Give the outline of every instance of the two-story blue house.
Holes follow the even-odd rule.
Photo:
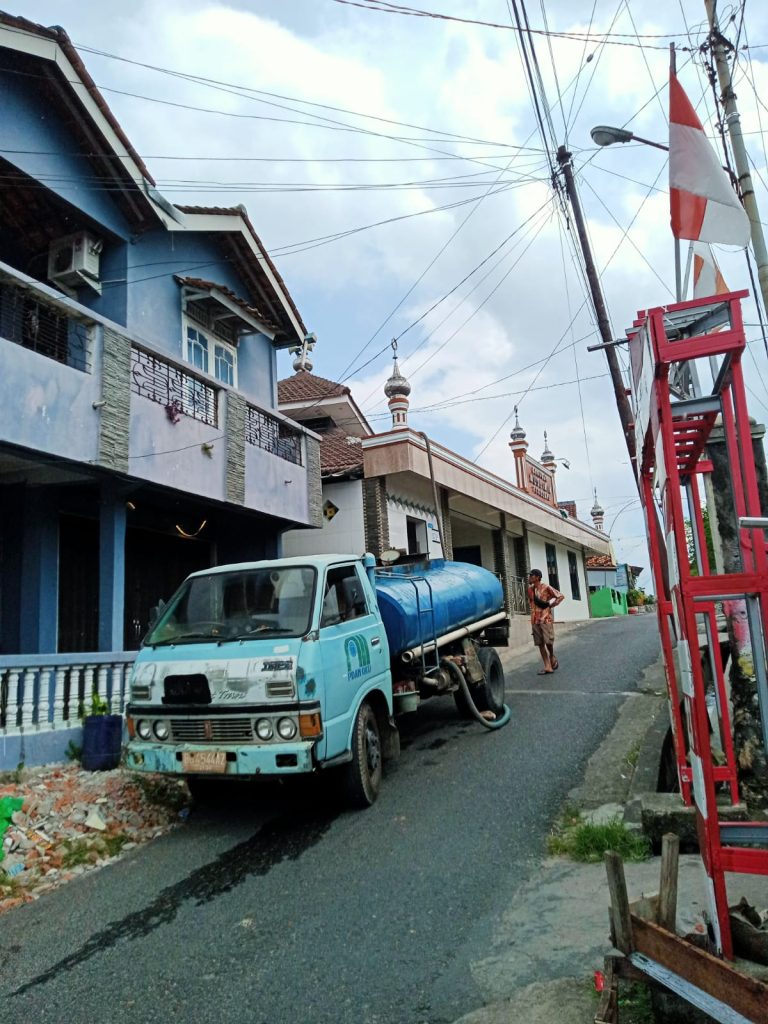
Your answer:
[[[321,525],[318,438],[276,409],[276,350],[301,343],[306,333],[300,314],[243,208],[176,207],[164,198],[94,84],[65,32],[0,13],[0,434],[0,682],[4,683],[1,729],[30,729],[71,717],[65,667],[77,660],[50,658],[46,677],[19,659],[6,656],[129,651],[137,647],[157,601],[167,599],[188,572],[217,563],[274,556],[284,530]],[[57,679],[47,712],[37,708],[43,690]]]

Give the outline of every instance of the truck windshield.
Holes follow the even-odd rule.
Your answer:
[[[216,641],[221,642],[256,639],[278,636],[299,636],[308,632],[317,572],[311,567],[273,567],[209,574],[188,579],[174,596],[146,637],[145,643],[150,646]]]

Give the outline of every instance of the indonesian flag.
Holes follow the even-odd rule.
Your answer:
[[[710,246],[704,243],[696,242],[693,248],[693,299],[728,293],[728,288]]]
[[[730,182],[704,132],[701,122],[675,75],[670,72],[670,146],[669,169],[671,225],[674,236],[681,239],[746,246],[750,237],[750,222]]]

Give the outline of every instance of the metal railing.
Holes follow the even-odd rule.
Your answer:
[[[94,325],[75,318],[51,302],[27,289],[2,281],[0,285],[0,336],[14,343],[83,372],[90,372],[92,367],[91,347],[91,333]]]
[[[287,424],[252,405],[248,405],[245,429],[247,442],[296,465],[302,466],[302,433]]]
[[[520,614],[528,614],[529,610],[529,606],[527,592],[527,583],[523,578],[515,576],[509,576],[509,588],[510,612]]]
[[[111,713],[122,713],[128,700],[128,680],[136,652],[111,652],[102,653],[0,656],[0,736],[34,733],[78,726],[94,705],[94,698]]]
[[[131,356],[131,390],[136,394],[162,405],[172,414],[184,414],[214,427],[218,426],[218,393],[215,387],[163,359],[140,348],[132,345]]]

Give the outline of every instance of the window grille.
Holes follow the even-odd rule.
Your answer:
[[[91,325],[68,316],[67,312],[26,290],[3,282],[0,286],[0,335],[14,343],[83,372],[91,372]]]
[[[175,366],[156,356],[134,347],[132,351],[132,371],[131,390],[138,395],[165,406],[174,406],[183,413],[211,426],[218,426],[218,406],[216,389]]]
[[[248,406],[246,424],[246,439],[249,443],[296,465],[302,465],[301,433],[266,413],[252,406]]]
[[[567,551],[568,558],[569,572],[572,597],[575,600],[581,600],[577,558],[575,553]]]

